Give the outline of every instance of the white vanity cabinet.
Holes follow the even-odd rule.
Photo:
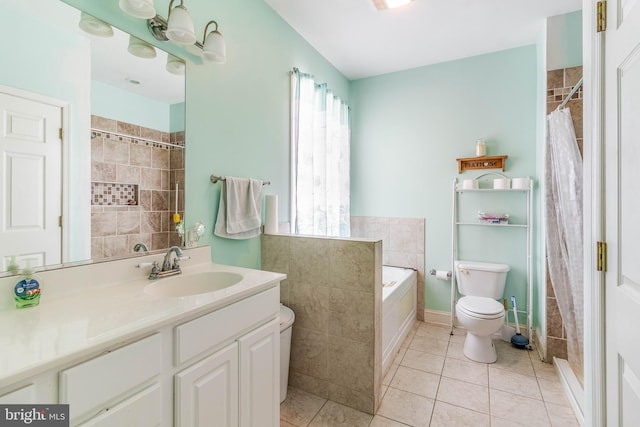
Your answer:
[[[37,404],[36,395],[36,386],[33,382],[24,386],[18,388],[9,392],[0,395],[0,404]]]
[[[175,376],[175,411],[176,427],[185,426],[206,426],[233,427],[238,426],[239,409],[238,390],[238,345],[234,342],[218,352],[183,370]]]
[[[162,396],[159,376],[162,370],[162,338],[158,333],[59,372],[59,403],[69,403],[71,425],[77,425],[79,421],[89,420],[79,425],[92,426],[106,426],[113,425],[142,427],[159,425],[162,421]]]
[[[262,327],[246,335],[239,339],[240,375],[239,381],[240,387],[239,393],[240,397],[240,427],[279,426],[280,390],[280,331],[279,320],[273,320]]]
[[[205,426],[236,427],[277,427],[279,423],[279,357],[280,349],[278,312],[279,306],[279,288],[273,288],[191,321],[176,328],[176,364],[188,366],[175,375],[175,427]],[[197,360],[194,364],[184,361]],[[220,343],[228,343],[220,348]]]
[[[225,267],[244,276],[244,281],[215,295],[196,295],[185,298],[150,297],[143,291],[147,283],[130,282],[105,289],[100,302],[95,304],[98,315],[89,310],[85,313],[67,316],[64,302],[40,306],[40,318],[60,319],[59,324],[48,325],[54,330],[66,331],[81,320],[89,326],[78,336],[68,336],[70,342],[87,341],[65,353],[63,335],[51,347],[59,352],[34,364],[27,357],[36,340],[10,353],[0,354],[0,367],[14,365],[13,371],[0,372],[0,404],[69,404],[71,427],[190,427],[194,426],[279,427],[279,364],[280,345],[279,322],[280,274],[253,270]],[[121,304],[123,291],[135,296],[140,310],[110,317],[100,316]],[[7,343],[20,342],[11,336]],[[14,313],[5,316],[13,322]]]

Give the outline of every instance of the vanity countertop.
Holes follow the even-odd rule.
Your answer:
[[[184,297],[168,297],[154,296],[145,291],[145,287],[151,283],[145,276],[146,270],[137,270],[131,280],[114,279],[116,283],[109,284],[103,279],[101,284],[72,285],[74,289],[46,300],[47,280],[43,280],[43,296],[38,306],[22,309],[0,309],[0,388],[80,358],[98,354],[102,351],[144,336],[166,325],[197,317],[273,287],[287,277],[282,274],[212,263],[208,261],[194,264],[183,263],[183,276],[212,271],[223,271],[237,273],[243,276],[240,282],[232,286],[213,292]],[[132,260],[126,260],[122,268],[133,268]],[[91,274],[90,265],[77,268],[86,268]],[[112,268],[118,268],[122,265],[114,264]]]

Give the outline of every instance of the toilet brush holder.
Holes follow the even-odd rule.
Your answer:
[[[517,315],[517,309],[515,296],[512,296],[511,299],[514,316],[515,320],[516,328],[516,333],[511,338],[511,342],[515,347],[523,349],[529,345],[529,341],[528,338],[522,335],[520,330],[519,323]]]

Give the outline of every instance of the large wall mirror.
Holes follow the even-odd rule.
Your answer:
[[[181,244],[182,240],[173,221],[174,212],[184,216],[185,76],[184,62],[58,0],[5,0],[0,18],[0,35],[4,41],[0,47],[3,67],[0,78],[0,272],[5,271],[13,258],[22,268],[29,258],[33,266],[48,266],[128,256]]]

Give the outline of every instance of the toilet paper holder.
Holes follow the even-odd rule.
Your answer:
[[[429,272],[430,275],[437,275],[438,271],[435,269],[431,269]],[[447,278],[451,278],[452,274],[452,272],[451,271],[447,271],[446,274]]]

